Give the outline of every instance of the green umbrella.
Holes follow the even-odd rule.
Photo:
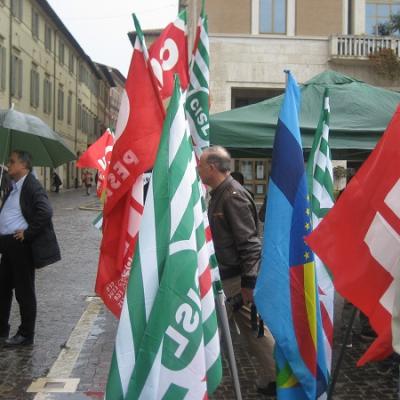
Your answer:
[[[40,118],[27,114],[19,112],[12,108],[5,110],[0,110],[0,164],[4,164],[12,150],[16,149],[27,151],[32,155],[33,166],[39,166],[56,167],[62,164],[76,159],[74,152],[69,149],[62,137],[55,132],[44,122]]]
[[[311,148],[321,110],[323,97],[325,88],[329,88],[331,113],[330,118],[330,133],[329,140],[334,159],[364,159],[375,146],[385,130],[400,101],[400,93],[372,86],[358,80],[334,71],[328,70],[318,75],[301,86],[301,103],[300,126],[304,150],[306,154]],[[210,119],[210,143],[228,147],[234,157],[264,157],[271,156],[280,107],[284,96],[281,95],[252,105],[212,115]]]

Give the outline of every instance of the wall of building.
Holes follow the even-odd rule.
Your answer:
[[[214,0],[207,2],[206,6],[209,20],[209,32],[212,33],[241,34],[247,34],[251,33],[251,0],[229,0],[229,3],[225,0]]]
[[[109,93],[104,93],[104,99],[98,99],[101,76],[97,74],[94,65],[82,51],[65,33],[65,28],[60,27],[59,22],[55,20],[34,0],[22,0],[22,14],[10,17],[10,8],[11,0],[0,1],[0,51],[5,48],[5,60],[0,66],[0,108],[8,108],[12,103],[18,111],[36,115],[62,136],[68,146],[79,155],[87,149],[88,144],[92,143],[100,136],[100,127],[108,126],[110,113],[108,101]],[[10,96],[10,57],[17,57],[22,63],[22,85],[15,95]],[[73,187],[79,174],[74,161],[57,169],[65,187]],[[36,173],[48,190],[51,185],[49,168],[36,168]],[[32,71],[38,76],[38,90],[33,90],[38,95],[32,103]],[[47,28],[51,30],[51,40],[45,43],[45,32]],[[5,88],[1,84],[2,66],[5,66]],[[38,19],[38,29],[36,35],[33,22],[33,13]],[[79,68],[81,64],[86,70],[85,80],[81,77]],[[83,108],[90,123],[83,125]],[[52,86],[45,96],[45,80]],[[110,85],[105,80],[103,92],[110,90]],[[70,65],[70,54],[74,56]],[[0,53],[0,64],[2,61],[1,57],[4,53]],[[69,105],[69,95],[71,100]]]
[[[330,0],[302,0],[297,2],[296,11],[296,35],[305,36],[305,35],[314,36],[327,36],[333,34],[338,34],[342,32],[343,22],[343,2],[339,0],[334,1]]]
[[[327,68],[328,38],[269,37],[267,41],[262,37],[249,36],[245,37],[241,36],[234,37],[211,35],[210,40],[211,64],[210,68],[211,86],[211,114],[231,109],[231,94],[232,88],[285,88],[285,77],[284,70],[289,68],[300,82],[304,82]]]

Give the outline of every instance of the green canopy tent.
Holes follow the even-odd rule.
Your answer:
[[[400,93],[372,86],[334,71],[329,70],[318,75],[301,86],[301,105],[300,126],[305,154],[310,150],[322,107],[324,88],[329,87],[331,113],[330,118],[330,146],[332,150],[333,159],[363,160],[375,146],[385,129],[400,101]],[[271,157],[278,116],[283,98],[283,94],[276,97],[251,105],[212,115],[210,119],[210,143],[223,146],[229,149],[233,157]]]

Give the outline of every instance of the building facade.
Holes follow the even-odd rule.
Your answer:
[[[125,84],[126,78],[116,69],[108,66],[108,70],[114,82],[114,86],[110,90],[110,127],[115,130],[116,125],[120,106]]]
[[[45,0],[0,0],[0,108],[7,108],[12,106],[19,111],[36,115],[62,136],[67,144],[78,156],[92,144],[110,123],[110,100],[111,84],[80,46],[53,10]],[[61,166],[57,170],[66,188],[80,184],[80,175],[74,161]],[[36,173],[47,189],[51,188],[51,172],[49,168],[36,168]]]
[[[273,97],[283,92],[285,85],[284,69],[290,69],[300,84],[327,69],[332,69],[359,79],[371,84],[395,90],[399,90],[399,82],[377,72],[376,67],[370,56],[381,49],[391,49],[398,58],[400,54],[400,38],[396,36],[379,36],[379,25],[389,20],[390,15],[400,12],[400,0],[229,0],[229,8],[225,0],[210,0],[205,2],[208,19],[210,46],[210,80],[211,114],[246,105]],[[262,198],[267,181],[269,165],[268,160],[248,159],[235,160],[235,167],[244,173],[247,187]],[[201,5],[201,0],[180,0],[180,7],[186,7],[189,15],[190,43],[193,43],[193,35]]]

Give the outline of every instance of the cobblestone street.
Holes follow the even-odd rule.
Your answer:
[[[37,272],[38,319],[34,346],[16,349],[0,347],[0,399],[9,400],[64,400],[101,399],[103,395],[112,354],[117,323],[115,319],[94,296],[94,287],[96,274],[100,233],[91,224],[97,213],[92,205],[96,205],[97,201],[94,195],[86,196],[82,188],[49,195],[55,211],[54,222],[62,252],[62,261]],[[334,399],[341,400],[358,400],[365,399],[394,400],[399,399],[397,394],[398,372],[394,368],[385,375],[380,374],[379,364],[371,364],[361,368],[355,368],[355,363],[369,344],[362,342],[357,335],[353,341],[353,347],[347,350],[337,384]],[[255,383],[259,367],[256,360],[249,355],[240,339],[234,343],[237,359],[242,391],[243,400],[268,398],[257,393]],[[28,393],[27,389],[37,378],[53,377],[54,381],[46,385],[47,390],[58,389],[62,386],[57,380],[76,378],[77,388],[67,393],[35,392]],[[224,379],[217,392],[211,398],[235,400],[227,363],[224,357]],[[18,310],[14,306],[12,320],[12,335],[19,324]],[[335,335],[334,357],[336,361],[339,351],[340,335]]]

